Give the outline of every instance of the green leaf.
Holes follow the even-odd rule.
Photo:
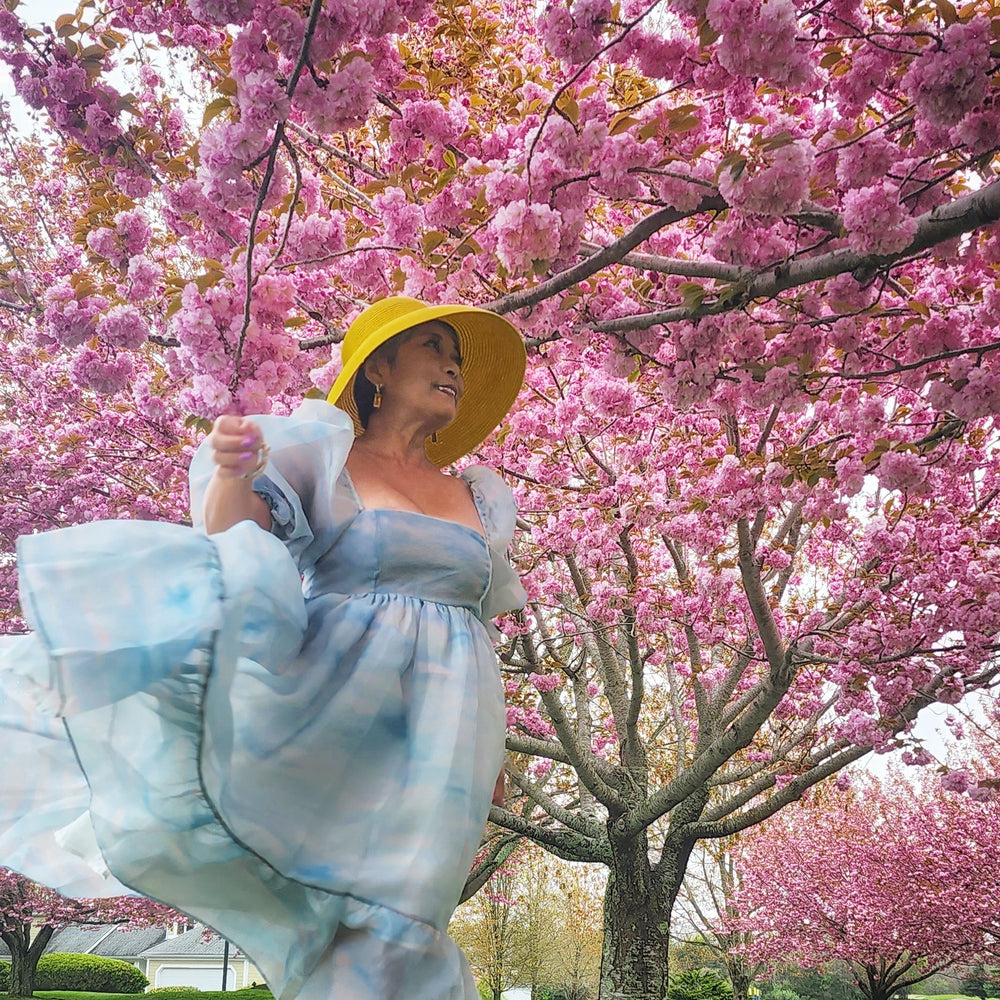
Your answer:
[[[681,296],[685,307],[691,309],[697,309],[702,303],[706,294],[707,290],[704,286],[696,282],[682,282],[677,289]]]
[[[206,107],[203,116],[202,127],[206,126],[216,117],[223,112],[231,108],[232,104],[229,97],[221,96],[212,100]]]

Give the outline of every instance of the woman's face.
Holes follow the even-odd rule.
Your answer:
[[[465,387],[461,371],[462,360],[456,335],[445,323],[431,320],[399,335],[400,341],[394,362],[376,361],[366,368],[366,374],[373,383],[382,383],[383,407],[387,411],[402,408],[423,416],[436,428],[444,427],[454,419],[458,404]]]

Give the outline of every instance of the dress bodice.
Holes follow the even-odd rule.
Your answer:
[[[490,580],[491,563],[486,542],[480,533],[464,525],[414,512],[383,509],[358,509],[333,547],[319,559],[306,576],[304,586],[307,600],[325,594],[396,594],[466,608],[478,615]]]

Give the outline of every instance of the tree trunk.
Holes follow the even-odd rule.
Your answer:
[[[54,927],[46,925],[41,927],[32,941],[31,935],[32,925],[28,923],[3,932],[0,937],[8,947],[11,957],[10,983],[8,993],[12,997],[32,997],[38,961],[54,932]]]
[[[671,909],[677,890],[671,892],[667,880],[653,871],[648,859],[647,839],[644,835],[628,843],[614,845],[604,903],[604,930],[599,1000],[665,1000],[668,982],[668,952]]]
[[[736,963],[731,964],[727,961],[726,963],[733,990],[733,1000],[748,1000],[749,994],[749,990],[752,980],[745,970],[738,968]]]
[[[906,975],[916,964],[903,956],[898,956],[892,960],[881,960],[877,965],[873,963],[858,963],[854,965],[855,978],[859,988],[866,1000],[890,1000],[893,994],[903,986],[908,987],[929,977],[933,970],[927,972],[925,976],[918,975],[915,979]]]

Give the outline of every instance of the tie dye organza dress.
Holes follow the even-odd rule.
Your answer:
[[[353,438],[349,417],[326,403],[308,400],[290,418],[256,417],[271,447],[270,466],[254,486],[273,510],[272,534],[246,521],[217,536],[164,522],[103,522],[22,538],[18,546],[22,606],[35,631],[0,644],[1,723],[7,766],[0,780],[0,863],[76,896],[112,895],[131,890],[177,907],[219,931],[254,960],[277,997],[321,1000],[478,1000],[468,965],[444,931],[477,849],[504,752],[504,697],[487,621],[524,603],[524,593],[505,556],[516,521],[512,495],[496,474],[480,466],[464,470],[484,531],[416,513],[363,508],[343,467]],[[192,464],[192,508],[198,512],[212,463],[203,448]]]

